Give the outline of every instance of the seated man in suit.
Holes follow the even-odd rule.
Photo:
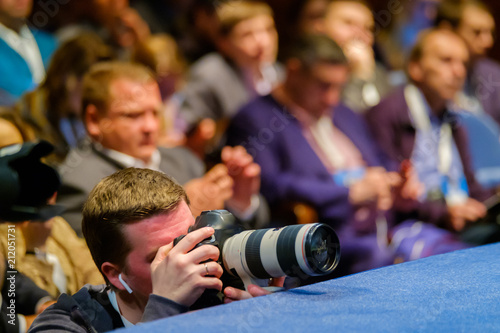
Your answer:
[[[426,32],[421,36],[411,52],[407,71],[411,83],[395,92],[367,113],[367,119],[377,141],[387,154],[395,161],[410,160],[418,176],[425,189],[418,201],[399,205],[394,207],[407,216],[423,220],[453,231],[460,232],[469,224],[486,215],[486,208],[482,201],[492,195],[478,184],[471,169],[467,137],[463,125],[456,121],[456,115],[448,110],[448,105],[462,88],[467,73],[466,65],[469,58],[467,48],[461,37],[449,30],[435,29]]]
[[[500,64],[486,56],[494,43],[495,21],[491,12],[483,2],[479,0],[453,1],[447,0],[441,2],[437,10],[436,26],[453,30],[466,42],[469,52],[470,60],[467,67],[468,72],[463,88],[454,98],[454,111],[456,110],[468,133],[472,164],[478,181],[483,186],[488,188],[500,185],[500,141]]]
[[[223,163],[217,165],[204,174],[204,164],[187,149],[182,147],[168,148],[157,147],[159,128],[159,114],[162,103],[159,88],[151,73],[144,66],[118,62],[95,64],[83,79],[82,107],[85,125],[92,142],[77,149],[72,150],[60,169],[63,185],[59,194],[59,202],[69,209],[63,215],[81,237],[81,210],[84,202],[93,187],[100,179],[126,167],[135,167],[148,168],[163,171],[185,186],[191,202],[191,208],[195,217],[203,210],[227,207],[249,227],[258,227],[268,219],[264,200],[259,200],[260,169],[242,147],[224,149],[222,153]]]
[[[453,1],[447,0],[442,2],[439,6],[435,25],[441,28],[448,28],[456,32],[466,43],[469,53],[470,59],[468,65],[468,71],[466,80],[462,91],[463,95],[460,105],[470,111],[478,113],[486,113],[500,124],[500,65],[495,61],[487,57],[488,51],[493,47],[495,39],[495,21],[491,12],[485,4],[480,0]]]
[[[258,98],[245,106],[233,119],[228,131],[229,144],[244,145],[262,169],[262,191],[272,206],[278,207],[291,201],[306,202],[317,210],[320,221],[331,224],[339,234],[342,251],[342,258],[338,274],[355,272],[392,263],[397,255],[387,247],[387,232],[391,226],[388,210],[392,207],[393,194],[409,199],[419,194],[419,186],[411,178],[404,180],[397,173],[385,171],[383,157],[370,135],[366,125],[361,117],[339,103],[343,87],[349,77],[347,60],[338,44],[326,36],[307,36],[297,40],[286,54],[287,75],[284,83],[270,95]],[[429,254],[438,252],[433,249]]]
[[[216,121],[218,126],[217,132],[224,133],[227,123],[238,110],[243,105],[256,96],[268,94],[277,83],[280,77],[280,70],[275,63],[277,54],[278,38],[271,9],[265,2],[239,1],[232,1],[221,4],[217,11],[219,26],[216,41],[219,52],[206,55],[192,65],[184,93],[185,99],[180,111],[180,116],[187,122],[188,142],[197,142],[193,139],[204,133],[201,129],[212,122],[202,120],[207,118]],[[195,144],[189,144],[196,151],[202,151],[205,147],[200,147]]]
[[[33,1],[8,1],[2,0],[0,3],[0,60],[2,64],[0,67],[0,105],[12,105],[24,93],[32,90],[45,79],[45,69],[48,65],[52,54],[55,50],[57,45],[55,38],[48,34],[42,31],[28,28],[26,20],[32,9]]]

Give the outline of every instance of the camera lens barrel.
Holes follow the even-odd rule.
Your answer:
[[[340,260],[340,247],[338,238],[334,230],[326,224],[314,223],[315,224],[295,225],[288,226],[278,229],[265,229],[242,232],[233,236],[226,241],[222,250],[222,257],[227,270],[234,272],[243,271],[250,276],[259,279],[284,276],[301,276],[306,275],[310,276],[325,275],[333,271]]]

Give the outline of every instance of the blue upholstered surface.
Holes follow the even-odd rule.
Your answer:
[[[267,296],[220,306],[140,325],[123,331],[130,332],[334,332],[500,332],[500,243],[432,257],[370,271]]]

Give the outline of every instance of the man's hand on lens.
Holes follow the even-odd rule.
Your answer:
[[[216,262],[220,253],[218,248],[214,246],[202,246],[195,248],[195,246],[203,240],[213,235],[215,229],[207,227],[188,233],[174,248],[172,243],[164,246],[159,249],[156,256],[151,265],[151,274],[153,289],[152,293],[169,299],[185,306],[191,306],[201,295],[205,289],[213,289],[222,290],[222,283],[220,279],[223,273],[222,267]]]

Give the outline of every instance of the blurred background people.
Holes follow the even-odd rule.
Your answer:
[[[33,4],[33,0],[14,1],[16,0],[0,0],[0,7],[0,105],[11,105],[24,93],[35,89],[45,78],[46,70],[52,54],[55,50],[57,45],[55,38],[48,33],[28,26],[27,18],[31,12]]]
[[[363,112],[368,108],[378,104],[383,97],[391,90],[388,73],[384,67],[376,61],[373,48],[375,41],[374,31],[375,23],[373,15],[369,6],[365,1],[343,0],[331,0],[328,5],[324,16],[323,31],[340,45],[349,60],[351,72],[350,79],[343,92],[342,101],[351,109],[358,112]]]
[[[184,134],[186,130],[186,124],[179,115],[180,107],[183,101],[183,95],[179,92],[185,85],[187,68],[188,68],[187,62],[181,52],[174,38],[167,34],[157,34],[136,45],[131,60],[144,65],[155,73],[163,104],[161,115],[161,127],[160,132],[159,145],[166,146],[172,146],[184,144],[186,139]]]
[[[452,235],[425,223],[418,225],[424,232],[418,235],[419,242],[425,242],[425,250],[412,254],[412,247],[388,246],[388,237],[396,229],[390,213],[394,200],[412,200],[418,196],[420,186],[409,169],[404,176],[392,171],[398,163],[388,163],[373,139],[362,117],[339,103],[344,85],[349,79],[348,61],[340,46],[327,36],[303,36],[288,52],[286,64],[287,74],[285,82],[269,95],[258,98],[243,107],[232,120],[228,133],[229,143],[243,146],[252,154],[262,170],[262,191],[268,200],[274,212],[295,202],[302,202],[313,206],[318,213],[319,220],[333,226],[339,235],[343,256],[337,274],[346,274],[391,264],[399,257],[407,260],[467,247],[456,239],[448,243],[439,243],[444,239],[453,239]],[[432,243],[431,238],[439,239]],[[413,225],[415,221],[411,221],[407,224]]]
[[[462,109],[475,113],[486,113],[500,125],[500,65],[488,57],[489,50],[493,47],[495,39],[495,22],[492,13],[484,3],[478,0],[466,0],[458,1],[444,0],[439,7],[435,23],[438,27],[453,29],[466,43],[470,57],[468,65],[468,73],[463,90],[456,100]]]
[[[488,53],[494,44],[495,22],[490,10],[482,1],[468,0],[457,1],[445,0],[437,8],[436,26],[443,28],[450,29],[458,34],[465,42],[469,51],[469,61],[467,65],[467,76],[462,89],[458,92],[453,101],[453,106],[468,133],[472,162],[477,180],[485,187],[497,187],[500,183],[500,65],[488,57]]]
[[[214,147],[207,147],[209,138],[207,134],[213,133],[215,137],[211,144],[218,149],[228,122],[241,106],[256,96],[268,94],[280,80],[280,70],[276,62],[278,38],[274,23],[272,10],[268,5],[262,2],[245,1],[225,2],[217,8],[219,27],[216,42],[219,52],[206,55],[193,64],[190,70],[187,83],[184,92],[184,101],[180,113],[182,118],[187,122],[188,144],[202,159],[205,152]],[[205,127],[216,125],[215,129],[211,130]],[[208,118],[211,122],[203,121]]]
[[[49,160],[56,163],[62,162],[71,148],[76,147],[87,135],[81,117],[81,82],[86,71],[95,63],[113,59],[114,55],[111,49],[96,35],[92,33],[84,33],[63,43],[54,54],[45,79],[36,90],[25,95],[15,104],[15,112],[35,130],[36,137],[51,142],[55,147],[55,153],[51,154]]]
[[[84,243],[76,237],[67,224],[59,218],[57,222],[52,219],[61,212],[61,206],[53,205],[54,195],[60,183],[59,177],[54,169],[39,160],[49,154],[53,148],[48,142],[32,143],[22,143],[22,135],[18,131],[17,136],[20,140],[0,149],[0,183],[4,186],[0,187],[0,226],[2,238],[0,242],[0,271],[2,291],[2,307],[0,323],[3,332],[25,332],[35,317],[51,304],[61,292],[70,292],[75,288],[93,280],[75,280],[77,273],[86,271],[81,269],[84,265],[92,264],[90,254]],[[15,284],[15,311],[9,310],[12,300],[12,284]],[[15,235],[15,250],[12,250],[12,238],[7,235]],[[5,125],[6,119],[0,117],[0,124]],[[12,122],[10,130],[18,130]],[[7,263],[6,258],[12,259]]]
[[[16,270],[22,273],[33,281],[37,286],[46,291],[55,299],[62,293],[73,293],[79,290],[85,283],[102,283],[102,278],[99,272],[95,267],[85,242],[78,238],[67,222],[59,216],[52,217],[45,219],[28,216],[24,216],[20,213],[10,213],[11,219],[7,217],[7,212],[2,212],[2,219],[6,222],[16,222],[14,236],[15,236]],[[59,177],[53,169],[51,173],[49,167],[41,167],[35,163],[32,167],[24,164],[33,162],[26,157],[19,166],[14,166],[13,161],[8,163],[19,176],[22,183],[21,193],[15,205],[39,205],[40,196],[47,196],[47,192],[54,192],[42,204],[54,205],[56,200],[55,193],[60,183]],[[0,140],[0,149],[12,145],[23,145],[23,137],[29,136],[29,127],[13,115],[0,113],[0,127],[10,134],[11,141]],[[9,249],[8,235],[13,223],[2,223],[0,227],[0,251],[4,257],[8,256]],[[48,155],[54,147],[44,141],[37,146],[33,144],[25,144],[26,149],[33,145],[33,156],[38,149],[46,155],[31,157],[36,159]],[[8,211],[8,206],[2,201],[2,209]],[[16,187],[11,190],[14,197]],[[1,179],[5,182],[9,179]],[[2,200],[7,199],[3,195]]]
[[[466,44],[461,37],[449,30],[435,29],[424,33],[413,48],[407,69],[411,83],[388,97],[377,106],[370,110],[367,116],[371,129],[377,141],[387,154],[395,161],[409,159],[417,172],[419,181],[424,185],[425,189],[419,200],[409,204],[394,207],[407,216],[430,222],[454,232],[462,232],[474,222],[486,216],[486,207],[482,202],[494,194],[482,188],[475,178],[471,165],[468,141],[464,126],[456,118],[455,114],[449,110],[449,104],[461,89],[466,79],[467,71],[466,65],[469,57]],[[470,242],[487,242],[490,235],[487,229],[482,240],[469,239]]]
[[[87,144],[72,150],[60,168],[63,184],[58,201],[68,209],[63,215],[77,232],[81,236],[81,210],[84,202],[93,187],[100,179],[121,169],[129,167],[146,168],[162,171],[173,177],[185,187],[191,202],[191,208],[195,217],[204,210],[227,208],[248,227],[268,223],[268,214],[265,200],[259,197],[260,181],[260,170],[243,148],[226,148],[222,151],[221,162],[205,173],[205,167],[202,161],[186,148],[180,146],[169,148],[159,147],[158,142],[162,101],[159,87],[152,73],[145,66],[121,62],[110,62],[94,65],[83,80],[82,108],[85,125],[91,141]]]

